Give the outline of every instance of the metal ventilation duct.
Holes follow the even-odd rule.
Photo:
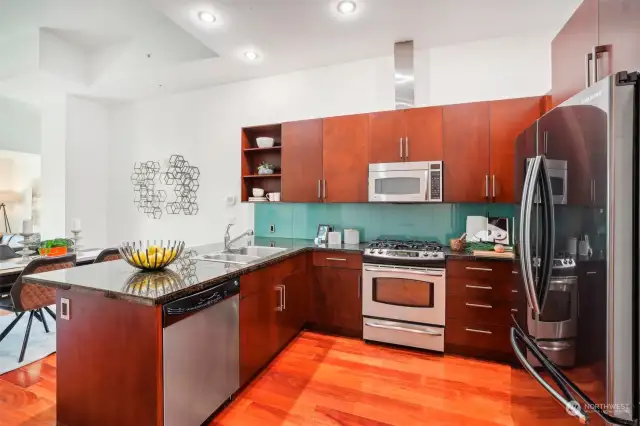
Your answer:
[[[395,77],[395,103],[396,109],[403,109],[410,108],[415,106],[414,58],[414,45],[413,41],[395,42],[394,49]]]

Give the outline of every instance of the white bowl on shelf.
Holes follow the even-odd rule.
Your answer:
[[[256,197],[263,197],[265,192],[264,189],[258,188],[253,188],[252,191],[253,196]]]
[[[274,138],[270,137],[257,137],[256,140],[257,146],[260,148],[268,148],[273,147],[275,142]]]

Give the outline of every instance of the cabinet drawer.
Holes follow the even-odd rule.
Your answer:
[[[507,281],[511,279],[512,273],[514,266],[513,262],[500,260],[499,261],[461,260],[448,260],[446,267],[448,278],[456,277],[463,278],[471,278],[485,280]]]
[[[447,278],[447,296],[460,297],[490,303],[499,303],[515,299],[518,293],[518,291],[513,280],[511,281],[477,280],[472,278],[454,278]]]
[[[453,320],[447,319],[445,331],[445,351],[448,352],[448,347],[454,352],[461,347],[468,348],[463,352],[472,356],[483,357],[483,352],[487,351],[491,353],[505,353],[508,359],[513,353],[510,342],[510,327],[508,325],[489,325],[485,324],[481,325],[470,321],[462,320]],[[473,349],[477,349],[477,353],[473,353]]]
[[[512,323],[511,314],[516,312],[511,310],[515,308],[510,300],[501,301],[501,302],[482,300],[478,300],[473,298],[457,297],[452,297],[447,298],[446,314],[447,318],[457,319],[469,321],[478,324],[490,324],[508,326]]]
[[[362,269],[362,256],[359,254],[339,252],[340,251],[333,252],[329,251],[313,252],[313,262],[314,266],[323,267],[330,267],[352,269]]]

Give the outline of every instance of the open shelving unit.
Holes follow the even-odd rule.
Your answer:
[[[242,151],[241,155],[242,161],[242,202],[247,202],[254,188],[261,188],[265,190],[265,193],[277,192],[281,192],[281,171],[282,153],[281,140],[282,128],[281,124],[270,124],[260,126],[248,127],[242,129]],[[258,165],[264,161],[275,166],[275,170],[274,174],[268,175],[258,175]],[[258,148],[256,141],[256,137],[273,137],[275,141],[274,147],[266,148]]]

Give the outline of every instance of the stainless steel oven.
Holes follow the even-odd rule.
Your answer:
[[[557,160],[547,159],[547,164],[553,200],[553,204],[567,204],[568,178],[568,162],[563,160]],[[528,158],[526,162],[526,167],[529,167],[530,164],[535,158]],[[536,195],[536,203],[540,203],[539,195]]]
[[[363,335],[364,339],[416,347],[438,351],[444,351],[444,338],[446,285],[445,270],[440,268],[363,264]]]
[[[442,202],[443,168],[443,161],[430,161],[424,162],[382,163],[369,165],[369,202]]]

